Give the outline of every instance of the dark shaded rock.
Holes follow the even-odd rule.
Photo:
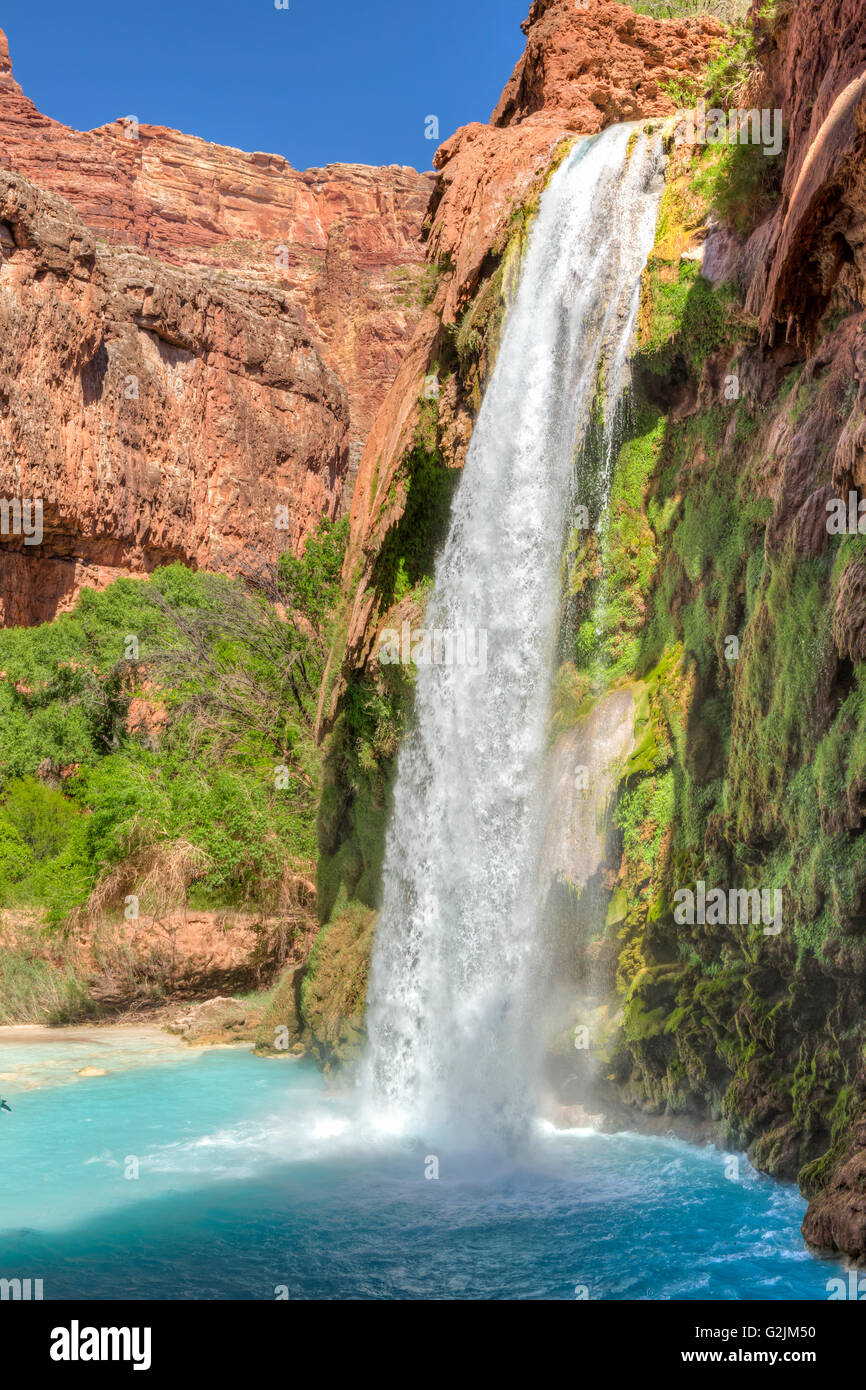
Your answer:
[[[842,1141],[824,1157],[807,1166],[800,1175],[800,1185],[805,1194],[813,1198],[801,1228],[806,1241],[815,1248],[844,1255],[858,1262],[866,1262],[866,1106],[860,1106]]]
[[[833,619],[833,636],[839,654],[855,662],[866,660],[866,562],[858,559],[849,564],[844,571],[839,583]]]

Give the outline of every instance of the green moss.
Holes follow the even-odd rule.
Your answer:
[[[611,897],[606,916],[606,926],[609,927],[617,925],[625,920],[628,910],[628,897],[624,888],[620,888]]]
[[[566,548],[564,576],[568,601],[563,630],[571,635],[570,650],[563,644],[564,670],[570,670],[571,713],[575,715],[589,690],[597,694],[628,675],[638,662],[639,635],[644,627],[656,561],[653,533],[645,515],[645,494],[664,436],[664,419],[656,409],[645,402],[620,420],[619,441],[609,495],[605,500],[607,443],[603,430],[592,430],[578,464],[579,487],[575,504],[586,509],[592,528],[573,528]],[[561,698],[567,688],[558,683],[557,725],[568,724]]]
[[[506,272],[508,257],[507,252],[500,261],[495,270],[483,284],[462,316],[454,334],[454,342],[461,371],[465,377],[472,376],[475,367],[486,348],[494,354],[498,343],[506,304]],[[480,406],[480,382],[479,378],[476,407]],[[518,237],[523,238],[522,226],[518,231]]]
[[[255,1051],[259,1053],[289,1054],[298,1050],[304,1037],[304,1023],[300,1007],[300,982],[302,971],[292,965],[282,972],[263,1012],[256,1036]]]
[[[369,966],[376,918],[374,913],[359,904],[350,904],[337,913],[319,932],[303,973],[299,995],[301,1020],[311,1036],[313,1050],[324,1063],[343,1062],[358,1053],[364,1038],[364,1016]]]
[[[647,874],[651,874],[658,861],[663,839],[671,823],[674,807],[675,784],[672,771],[641,777],[632,789],[625,792],[621,797],[615,813],[615,823],[623,833],[624,854],[634,862],[639,863]]]
[[[774,827],[787,806],[794,814],[789,821],[791,830],[797,829],[796,791],[792,799],[791,770],[816,749],[816,697],[823,676],[829,675],[831,659],[830,615],[827,606],[830,559],[814,561],[788,552],[772,564],[746,631],[739,675],[741,684],[735,723],[735,751],[726,801],[739,839],[760,838]]]
[[[385,611],[406,596],[414,587],[432,580],[436,555],[446,536],[452,499],[459,477],[459,470],[447,466],[439,449],[436,428],[436,403],[425,401],[422,405],[422,417],[413,447],[404,460],[397,477],[405,490],[405,505],[399,518],[387,532],[379,551],[372,582],[381,607]]]
[[[739,104],[737,99],[741,90],[758,67],[756,52],[755,32],[751,24],[741,22],[733,25],[731,31],[716,51],[709,65],[706,76],[706,93],[709,106],[727,110],[730,106]],[[745,21],[745,14],[740,17]]]
[[[732,302],[732,292],[726,285],[715,290],[703,277],[698,263],[693,260],[681,260],[675,266],[653,254],[645,272],[651,309],[640,340],[640,361],[647,369],[658,375],[668,376],[678,358],[683,360],[689,371],[698,376],[706,360],[730,341],[729,309]]]
[[[412,685],[409,673],[402,665],[379,666],[377,672],[348,683],[337,720],[325,748],[323,786],[318,820],[319,838],[318,893],[320,921],[327,922],[339,898],[354,899],[371,908],[378,908],[385,837],[398,745],[411,702]]]
[[[788,1174],[848,1128],[861,1096],[859,1028],[831,962],[844,958],[859,970],[866,868],[862,829],[866,760],[866,676],[834,655],[832,626],[838,586],[847,565],[866,553],[861,537],[834,540],[825,556],[815,559],[768,540],[775,477],[763,450],[775,416],[783,412],[799,426],[825,404],[820,374],[801,386],[797,368],[788,373],[779,403],[721,399],[726,355],[739,377],[755,345],[754,322],[740,310],[732,287],[713,292],[692,261],[680,259],[703,209],[749,204],[750,215],[761,215],[763,195],[727,150],[715,149],[694,155],[691,182],[675,174],[663,201],[656,245],[643,285],[638,372],[654,403],[638,400],[633,438],[626,428],[614,471],[610,515],[590,538],[572,535],[566,564],[567,633],[561,677],[574,713],[607,675],[636,689],[635,748],[624,770],[615,815],[623,852],[608,925],[620,942],[616,984],[624,1003],[620,1043],[612,1042],[613,1068],[629,1096],[663,1109],[701,1102],[727,1122],[735,1141],[751,1145],[755,1161]],[[700,878],[708,883],[783,889],[784,923],[780,939],[765,939],[748,927],[681,928],[672,920],[673,891]],[[807,1000],[816,980],[822,980],[839,1014],[813,1028]],[[611,632],[599,618],[607,575],[616,575]],[[679,408],[690,377],[686,410],[663,412],[666,394]]]
[[[288,968],[279,981],[257,1031],[256,1051],[276,1054],[310,1049],[327,1069],[356,1056],[364,1039],[364,1015],[369,964],[376,918],[373,912],[359,904],[343,904],[335,913],[331,922],[321,928],[304,968]]]
[[[813,1199],[825,1189],[836,1171],[843,1166],[853,1155],[856,1143],[854,1136],[866,1117],[866,1107],[861,1099],[855,1103],[850,1087],[845,1087],[840,1095],[840,1106],[834,1107],[834,1113],[838,1108],[840,1117],[838,1124],[834,1124],[833,1144],[818,1157],[805,1164],[797,1175],[800,1188],[806,1198]]]

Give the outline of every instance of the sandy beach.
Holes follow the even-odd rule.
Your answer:
[[[0,1092],[11,1101],[16,1092],[84,1081],[95,1084],[101,1076],[128,1069],[167,1063],[183,1064],[202,1050],[186,1046],[181,1039],[154,1025],[109,1024],[97,1027],[20,1025],[0,1026]]]

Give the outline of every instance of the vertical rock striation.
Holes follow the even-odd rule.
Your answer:
[[[434,178],[407,168],[343,165],[298,172],[282,156],[243,152],[124,117],[92,132],[79,132],[41,115],[14,80],[6,37],[0,30],[0,169],[67,201],[64,208],[4,179],[8,215],[2,241],[6,316],[17,328],[2,344],[0,427],[3,495],[44,497],[49,522],[37,577],[30,549],[4,547],[5,621],[37,621],[70,604],[82,583],[104,582],[120,572],[145,572],[167,557],[235,570],[245,549],[251,563],[299,544],[321,515],[341,510],[375,413],[392,381],[422,308],[425,276],[422,231]],[[41,296],[44,336],[24,329]],[[138,398],[125,396],[130,374],[139,377]],[[273,527],[277,505],[288,512],[283,530]],[[176,311],[183,314],[183,328],[168,322]],[[87,255],[69,255],[86,242]],[[73,339],[63,345],[64,323]]]

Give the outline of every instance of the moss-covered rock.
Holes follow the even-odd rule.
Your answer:
[[[321,928],[305,965],[287,970],[280,980],[259,1028],[256,1041],[256,1050],[262,1053],[311,1052],[327,1070],[337,1063],[344,1063],[356,1057],[364,1038],[364,1017],[368,974],[376,917],[375,912],[355,902],[336,912],[330,922]]]
[[[854,1112],[841,1140],[819,1159],[807,1165],[800,1173],[800,1184],[804,1194],[812,1199],[803,1224],[803,1234],[808,1242],[820,1249],[840,1252],[860,1263],[866,1262],[866,1105],[861,1104]]]
[[[723,1121],[730,1141],[746,1146],[759,1168],[800,1180],[811,1195],[843,1164],[854,1116],[866,1093],[866,845],[863,795],[866,671],[848,621],[838,619],[844,577],[859,560],[861,537],[828,537],[822,523],[797,510],[828,480],[827,463],[857,408],[843,387],[851,325],[828,318],[825,341],[801,363],[761,349],[731,287],[713,290],[688,255],[699,201],[724,207],[730,162],[713,155],[696,161],[687,180],[675,162],[643,291],[636,408],[613,472],[611,513],[599,557],[580,571],[577,595],[603,587],[606,569],[618,573],[617,604],[583,609],[601,642],[603,679],[640,681],[635,750],[623,776],[615,818],[622,835],[622,857],[608,929],[618,933],[617,991],[621,1023],[611,1050],[611,1074],[634,1105],[674,1113],[698,1107]],[[783,930],[776,938],[747,923],[678,925],[671,910],[674,892],[697,883],[783,891]],[[585,690],[590,680],[578,624],[569,689]],[[630,556],[628,527],[617,527],[617,500],[623,497],[639,519]]]
[[[319,931],[300,984],[300,1012],[305,1027],[310,1032],[312,1051],[326,1064],[345,1060],[357,1053],[365,1035],[364,1018],[368,975],[376,918],[376,914],[357,902],[346,907]]]

